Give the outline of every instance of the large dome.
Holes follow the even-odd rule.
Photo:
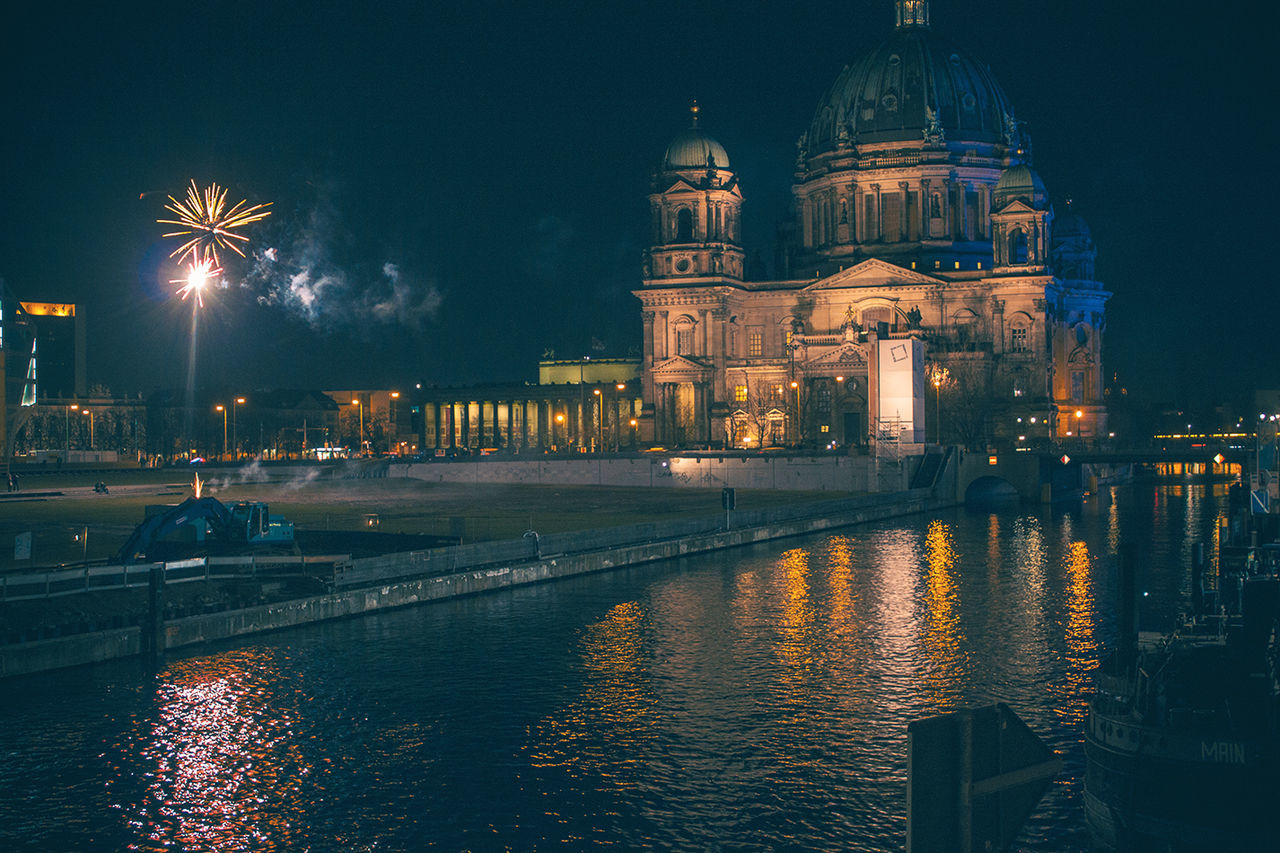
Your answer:
[[[725,150],[721,144],[707,135],[699,128],[695,126],[680,133],[667,148],[663,163],[666,170],[676,170],[698,168],[706,168],[710,165],[720,169],[729,169],[729,159]]]
[[[845,69],[817,108],[806,142],[811,155],[834,149],[843,137],[856,144],[921,140],[942,133],[948,142],[1006,143],[1012,109],[1001,87],[983,64],[931,33],[925,26],[899,26],[885,41]]]

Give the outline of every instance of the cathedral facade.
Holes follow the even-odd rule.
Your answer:
[[[1094,277],[1095,248],[1085,222],[1070,212],[1056,218],[1047,190],[1031,166],[1025,130],[988,67],[931,31],[928,0],[895,0],[893,32],[839,75],[796,145],[792,216],[780,229],[776,280],[749,279],[740,225],[744,193],[726,150],[699,126],[696,105],[692,126],[672,140],[654,177],[650,199],[652,235],[638,291],[643,321],[641,438],[665,446],[738,447],[855,445],[890,435],[905,413],[880,411],[875,392],[878,340],[918,341],[924,355],[927,438],[978,447],[1000,441],[1036,445],[1072,438],[1092,441],[1106,435],[1102,359],[1107,291]]]

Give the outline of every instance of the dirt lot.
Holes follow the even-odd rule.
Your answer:
[[[380,532],[462,537],[466,542],[520,537],[527,530],[550,533],[623,525],[665,519],[703,517],[721,512],[719,489],[637,488],[430,483],[404,478],[332,480],[319,476],[243,483],[243,476],[215,471],[204,472],[204,492],[227,502],[246,499],[268,501],[272,514],[284,515],[301,531],[367,531],[373,517]],[[184,471],[162,470],[86,475],[67,473],[23,479],[20,493],[0,493],[0,571],[110,559],[143,517],[148,504],[176,504],[193,493]],[[96,593],[92,601],[73,595],[42,602],[0,605],[0,628],[7,639],[134,623],[144,604],[143,591]],[[287,587],[272,591],[257,585],[217,585],[194,581],[165,590],[170,612],[176,615],[320,591]],[[830,492],[807,493],[737,490],[737,509],[746,510],[836,497]],[[32,560],[14,561],[13,537],[28,531],[33,534]],[[105,494],[93,491],[93,483],[100,479],[108,486]]]

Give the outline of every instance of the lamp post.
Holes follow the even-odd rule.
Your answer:
[[[64,415],[66,436],[66,448],[69,458],[70,444],[70,422],[69,415],[71,411],[79,410],[78,404],[73,403],[68,406]]]
[[[564,413],[556,413],[554,419],[556,424],[562,425],[565,421],[565,417]],[[552,439],[552,444],[557,445],[555,430],[553,426]],[[566,437],[566,443],[567,441],[567,435]]]
[[[937,443],[941,444],[940,394],[940,389],[949,379],[949,369],[935,363],[929,367],[929,378],[935,389],[935,405],[936,439]]]
[[[790,385],[794,393],[794,441],[797,446],[801,444],[802,440],[800,418],[799,382],[795,380],[791,380]]]
[[[235,458],[238,462],[239,457],[238,442],[236,432],[236,407],[246,402],[246,398],[242,397],[237,397],[233,399],[232,416],[232,442]],[[224,434],[225,432],[225,422],[224,424]],[[224,436],[224,444],[225,442],[225,434]]]
[[[223,427],[223,431],[222,452],[220,456],[220,460],[224,460],[227,454],[227,407],[220,404],[215,406],[215,411],[222,413]]]
[[[392,390],[389,394],[390,400],[388,410],[389,430],[390,434],[387,439],[389,453],[394,445],[396,449],[397,455],[399,455],[398,428],[398,400],[400,396],[400,392]],[[496,416],[496,403],[495,405],[495,418]]]
[[[90,450],[94,450],[94,423],[93,412],[87,408],[82,410],[84,414],[89,417],[90,437]]]
[[[358,454],[363,457],[364,454],[363,423],[363,409],[361,401],[358,399],[354,399],[350,402],[358,407],[359,425],[359,449]]]
[[[603,396],[600,388],[597,388],[592,391],[596,399],[596,407],[597,431],[598,435],[597,446],[598,450],[603,450]]]
[[[617,383],[616,386],[617,395],[615,399],[615,438],[614,449],[615,453],[619,452],[621,425],[620,410],[621,396],[627,387],[625,383]]]

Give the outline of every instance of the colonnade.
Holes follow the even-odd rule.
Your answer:
[[[441,398],[424,400],[422,404],[422,445],[426,451],[450,449],[472,451],[491,449],[525,449],[587,451],[628,449],[636,445],[640,401],[632,396],[608,393],[608,387],[567,386],[557,389],[541,386],[536,389],[545,394],[538,398],[447,399]]]

